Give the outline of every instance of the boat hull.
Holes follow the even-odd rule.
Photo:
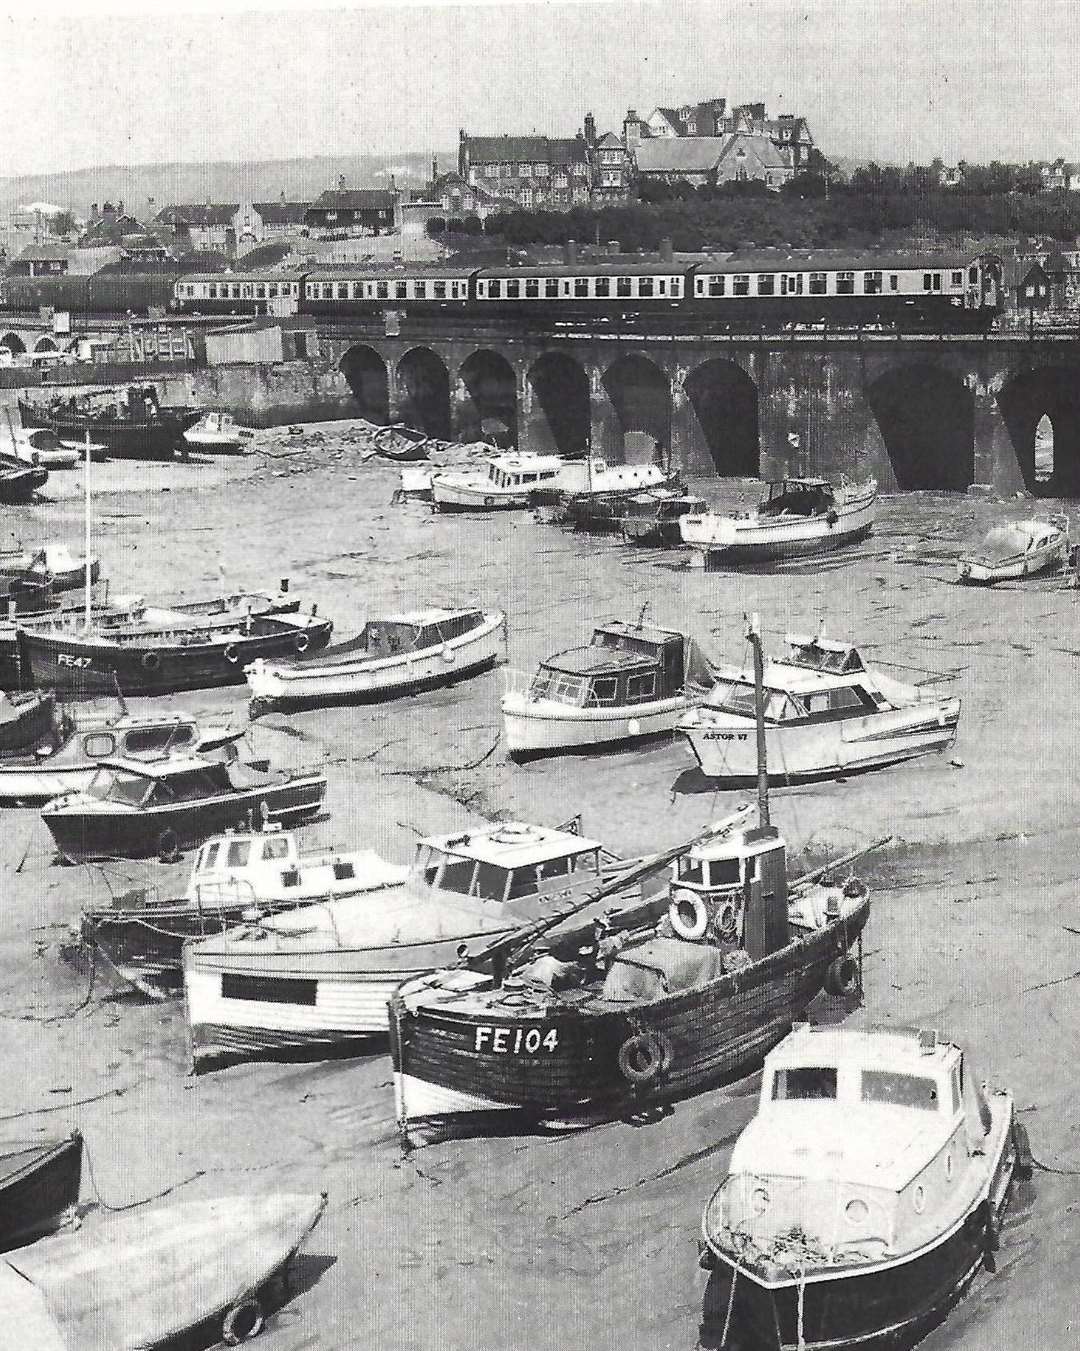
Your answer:
[[[58,439],[82,443],[88,435],[93,443],[105,446],[110,458],[129,458],[171,460],[183,432],[183,417],[162,410],[160,418],[150,421],[101,420],[90,418],[54,418],[45,410],[20,400],[18,405],[23,428],[43,427],[53,431]]]
[[[828,723],[767,727],[765,734],[769,782],[779,784],[830,777],[862,769],[878,768],[948,748],[955,739],[962,702],[956,697],[912,708],[894,710]],[[681,727],[704,775],[734,787],[756,782],[757,770],[754,720],[735,717],[714,718],[699,713],[697,725]]]
[[[910,1257],[877,1264],[864,1272],[856,1268],[806,1279],[801,1292],[798,1275],[787,1281],[763,1283],[728,1259],[722,1250],[709,1242],[706,1255],[712,1269],[702,1328],[722,1330],[730,1306],[730,1328],[736,1335],[770,1351],[854,1351],[904,1337],[908,1340],[929,1328],[956,1302],[984,1263],[989,1246],[986,1222],[992,1213],[996,1229],[1009,1204],[1018,1159],[1012,1135],[1010,1122],[1000,1139],[987,1196],[948,1232]]]
[[[431,492],[434,510],[442,512],[517,510],[527,508],[530,504],[530,490],[525,488],[515,491],[501,491],[489,484],[469,484],[450,481],[436,474],[431,483]]]
[[[613,708],[577,708],[547,700],[530,701],[524,694],[509,692],[502,699],[504,737],[509,754],[516,759],[533,758],[548,754],[604,748],[671,733],[691,705],[684,695],[645,704]]]
[[[261,819],[291,827],[314,817],[322,806],[327,788],[325,776],[312,775],[296,778],[286,784],[257,787],[212,799],[141,809],[98,811],[85,807],[45,809],[41,814],[62,857],[74,862],[117,857],[140,858],[192,847],[212,835],[243,825],[250,819]],[[172,848],[166,851],[163,839],[167,837]]]
[[[872,531],[876,509],[876,484],[856,492],[825,515],[771,515],[754,512],[744,517],[722,517],[709,514],[684,516],[680,523],[681,539],[692,551],[691,563],[703,567],[712,559],[738,563],[765,562],[816,554],[854,543],[866,537]]]
[[[81,1134],[75,1132],[70,1137],[50,1145],[38,1143],[0,1152],[0,1251],[5,1251],[27,1243],[60,1227],[72,1217],[78,1202],[81,1180],[83,1143]]]
[[[1017,580],[1062,568],[1066,563],[1068,552],[1068,540],[1064,539],[1045,550],[1036,551],[997,563],[989,563],[975,558],[961,559],[957,566],[957,580],[963,584],[976,585],[991,585],[1000,581]]]
[[[870,913],[865,898],[845,918],[794,942],[749,967],[696,988],[627,1009],[589,1010],[582,1006],[530,1012],[526,998],[519,1013],[504,1006],[472,1015],[424,998],[423,990],[398,992],[391,1002],[390,1033],[399,1123],[407,1136],[419,1139],[467,1132],[491,1113],[511,1113],[526,1125],[578,1125],[636,1114],[657,1104],[685,1097],[754,1065],[781,1040],[823,987],[828,966],[855,943]],[[665,1071],[647,1085],[632,1085],[619,1069],[619,1052],[630,1036],[653,1032],[669,1049]]]

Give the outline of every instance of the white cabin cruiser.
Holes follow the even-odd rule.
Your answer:
[[[867,667],[856,647],[818,637],[788,635],[789,656],[764,663],[764,730],[771,781],[778,783],[833,776],[855,770],[882,766],[948,747],[955,737],[962,702],[958,697],[927,693]],[[734,784],[752,781],[757,773],[753,671],[736,667],[714,668],[715,685],[698,707],[685,714],[679,724],[705,776]]]
[[[906,1346],[946,1310],[984,1262],[991,1264],[1014,1177],[1031,1177],[1031,1153],[1008,1091],[984,1093],[959,1046],[937,1040],[935,1032],[900,1028],[857,1030],[800,1025],[765,1058],[758,1112],[734,1145],[727,1176],[704,1209],[700,1260],[717,1282],[706,1305],[735,1343],[747,1338],[771,1351],[859,1348],[906,1334]]]
[[[532,494],[542,487],[554,488],[565,463],[560,457],[523,452],[508,452],[490,456],[475,467],[437,472],[431,478],[431,492],[435,511],[476,511],[523,508],[528,506]]]
[[[245,438],[251,435],[250,430],[239,426],[232,415],[226,411],[210,410],[183,432],[183,440],[190,448],[210,452],[235,452],[240,448]]]
[[[1026,577],[1062,568],[1069,557],[1069,521],[1066,515],[1059,514],[1046,518],[1032,518],[1000,525],[991,529],[981,543],[973,551],[961,555],[957,564],[957,580],[969,584],[991,584],[999,581]]]

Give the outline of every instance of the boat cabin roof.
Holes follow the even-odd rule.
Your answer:
[[[896,1028],[876,1026],[863,1029],[803,1024],[797,1026],[765,1059],[765,1070],[818,1066],[827,1061],[830,1065],[879,1070],[937,1072],[949,1069],[961,1059],[962,1053],[958,1045],[938,1039],[935,1031],[902,1026]]]
[[[601,843],[569,831],[516,821],[509,821],[478,830],[423,838],[418,845],[447,854],[507,868],[512,868],[547,862],[555,858],[572,857],[601,849]]]
[[[692,847],[686,857],[691,860],[701,860],[714,861],[751,856],[772,851],[777,848],[785,848],[785,843],[776,827],[755,825],[728,831],[719,839]]]
[[[422,627],[440,624],[460,617],[480,615],[481,611],[474,609],[456,609],[434,607],[426,609],[403,612],[369,620],[368,623],[411,625]]]
[[[846,674],[865,671],[866,667],[857,649],[850,644],[826,639],[819,636],[811,637],[788,634],[785,639],[791,650],[787,661],[794,665],[824,672]]]
[[[590,644],[555,653],[541,662],[541,669],[553,670],[572,675],[591,676],[616,673],[640,668],[653,669],[660,661],[665,648],[682,649],[686,641],[683,633],[652,626],[644,626],[618,621],[613,621],[596,626]]]
[[[800,696],[852,684],[867,685],[865,668],[857,671],[836,672],[785,660],[771,659],[764,663],[763,680],[766,697],[771,693],[789,693]],[[718,698],[710,699],[709,703],[723,703],[721,687],[731,682],[749,685],[752,691],[754,678],[752,670],[744,668],[724,667],[716,670]]]
[[[509,474],[526,472],[531,473],[541,471],[558,471],[566,463],[562,457],[528,452],[509,452],[488,457],[487,463],[493,468],[498,468]]]

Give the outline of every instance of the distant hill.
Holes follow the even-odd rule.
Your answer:
[[[277,200],[283,191],[288,200],[309,200],[337,184],[342,174],[348,187],[386,187],[393,175],[397,186],[407,192],[422,187],[431,177],[431,154],[414,152],[389,155],[360,154],[235,163],[125,165],[101,166],[63,173],[0,178],[0,217],[5,217],[14,209],[38,200],[55,203],[85,217],[92,203],[124,201],[124,209],[143,221],[170,203]],[[456,166],[456,154],[438,153],[441,170]]]

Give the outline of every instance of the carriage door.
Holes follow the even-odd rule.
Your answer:
[[[781,279],[781,294],[791,296],[802,295],[803,291],[803,277],[801,273],[799,274],[782,274]]]

